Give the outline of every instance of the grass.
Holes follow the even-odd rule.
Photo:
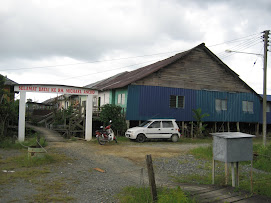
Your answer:
[[[31,129],[32,128],[26,128],[25,139],[25,141],[24,142],[20,142],[16,139],[17,140],[14,140],[10,137],[6,137],[6,138],[0,141],[0,148],[7,149],[21,149],[25,148],[29,146],[33,146],[37,145],[37,143],[36,141],[39,134]],[[44,137],[41,137],[40,142],[40,144],[44,147],[47,145]]]
[[[198,144],[203,143],[201,144],[208,143],[212,143],[212,138],[209,137],[205,138],[195,138],[197,139],[190,138],[186,138],[182,137],[178,142],[182,143],[195,144],[193,143]]]
[[[43,183],[45,182],[40,183],[40,187],[38,189],[39,193],[34,195],[34,198],[35,202],[67,202],[73,200],[74,200],[74,198],[70,196],[67,195],[67,193],[63,193],[63,189],[64,191],[67,187],[68,186],[67,183],[65,183],[63,179],[55,179],[57,180],[52,180],[54,181]]]
[[[31,180],[34,178],[39,177],[44,174],[46,174],[52,172],[48,169],[44,168],[45,169],[40,169],[22,170],[19,171],[15,170],[14,172],[10,172],[4,173],[1,171],[0,181],[0,185],[3,184],[7,184],[16,181],[18,179],[22,179],[30,181]]]
[[[51,164],[60,163],[69,159],[63,155],[58,154],[48,153],[42,158],[36,157],[28,158],[27,152],[21,152],[24,154],[14,157],[10,157],[6,159],[0,158],[0,185],[4,185],[16,184],[17,179],[23,180],[27,182],[31,182],[37,190],[38,192],[37,194],[33,193],[33,196],[27,197],[32,202],[34,197],[34,202],[67,202],[75,199],[67,194],[67,188],[68,186],[64,179],[53,179],[48,182],[43,182],[45,174],[51,173],[50,166]],[[67,180],[68,176],[64,178]],[[3,172],[4,169],[7,172]]]
[[[253,147],[253,151],[259,155],[253,162],[253,167],[263,172],[253,172],[253,192],[257,194],[266,196],[271,197],[271,164],[271,145],[266,146],[268,147],[263,147],[262,144],[255,144]],[[174,180],[178,182],[192,183],[205,184],[212,184],[212,176],[211,172],[212,164],[212,145],[207,147],[200,147],[190,150],[190,154],[194,155],[198,159],[203,159],[206,161],[205,166],[199,165],[198,168],[205,171],[204,175],[200,174],[196,174],[188,175],[184,176],[174,177]],[[216,165],[217,170],[216,171],[215,183],[219,185],[225,185],[225,180],[224,163],[220,162],[217,162]],[[247,173],[240,171],[240,185],[239,189],[243,190],[250,191],[250,173],[245,174]],[[241,162],[242,165],[246,165],[250,164],[250,162]],[[230,183],[231,178],[231,174],[229,172],[229,177],[228,179]]]
[[[143,203],[147,203],[152,202],[151,193],[149,188],[143,187],[137,187],[131,186],[129,187],[125,187],[122,191],[122,192],[117,195],[117,199],[118,198],[120,203],[139,203],[137,202]],[[183,202],[187,202],[187,203],[191,202],[195,202],[194,200],[190,198],[179,188],[172,189],[164,188],[158,188],[157,191],[158,195],[158,199],[157,203],[162,203]]]
[[[212,146],[207,146],[209,147],[201,147],[195,148],[191,150],[190,149],[190,153],[196,157],[197,159],[212,160],[212,155],[213,157],[212,150]]]
[[[154,139],[148,140],[143,143],[139,143],[134,140],[132,141],[124,136],[117,136],[117,140],[119,145],[123,144],[127,145],[128,144],[136,145],[153,144],[157,143],[170,144],[170,145],[175,144],[205,144],[212,143],[212,139],[210,138],[199,138],[195,139],[187,138],[183,138],[183,137],[178,140],[178,142],[173,143],[172,141],[168,140],[158,139]],[[97,137],[93,137],[92,141],[89,143],[94,144],[99,144],[96,138]],[[106,145],[114,145],[116,144],[115,141],[111,141],[111,142],[106,143]]]
[[[7,182],[14,181],[20,178],[28,180],[39,176],[43,174],[49,173],[51,172],[48,168],[43,168],[41,167],[48,166],[48,164],[58,163],[66,159],[63,155],[53,154],[47,154],[43,157],[42,158],[38,158],[34,157],[29,159],[26,153],[24,154],[19,156],[7,158],[6,160],[0,159],[0,174],[1,172],[0,179],[0,184],[9,183]],[[5,170],[8,172],[3,172]]]
[[[253,147],[254,154],[255,152],[258,155],[255,160],[253,164],[255,168],[268,172],[271,172],[271,144],[265,147],[263,145],[259,144],[255,145]]]

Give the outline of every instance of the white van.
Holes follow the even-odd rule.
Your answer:
[[[147,139],[171,139],[173,143],[174,142],[177,142],[181,135],[180,130],[176,122],[176,119],[152,119],[146,121],[137,127],[131,128],[126,131],[125,136],[130,139],[132,140],[136,140],[141,143],[142,143]]]

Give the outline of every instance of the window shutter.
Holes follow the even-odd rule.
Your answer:
[[[177,107],[180,108],[184,108],[184,96],[178,96],[178,103]]]
[[[121,104],[121,94],[118,94],[118,104]]]
[[[221,109],[225,111],[227,110],[227,100],[221,100],[222,102],[221,101],[222,105],[221,103]]]
[[[242,106],[243,112],[247,112],[247,108],[248,110],[247,105],[247,101],[242,101]]]
[[[177,100],[176,102],[176,96],[174,95],[170,95],[170,107],[172,108],[176,108],[176,104]]]
[[[253,102],[247,102],[248,107],[247,105],[248,109],[247,107],[249,113],[253,113]]]
[[[125,94],[122,94],[121,103],[123,106],[125,103]]]
[[[221,105],[221,100],[220,99],[216,99],[215,101],[215,105],[216,111],[221,111],[222,110]]]

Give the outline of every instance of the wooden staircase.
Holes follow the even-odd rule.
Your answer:
[[[82,113],[82,107],[79,105],[73,107],[72,114],[64,119],[65,120],[63,125],[58,125],[53,127],[52,129],[60,133],[63,137],[68,138],[73,137],[71,136],[79,137],[83,138],[85,133],[85,113],[86,112]]]

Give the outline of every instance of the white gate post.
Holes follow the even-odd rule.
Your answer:
[[[26,103],[26,92],[20,92],[20,96],[19,109],[19,122],[18,129],[19,127],[18,134],[18,138],[19,142],[23,142],[25,139],[25,113],[26,109],[25,111]]]
[[[86,119],[85,134],[85,138],[88,142],[89,141],[92,139],[92,110],[93,97],[92,95],[88,95],[87,97],[86,108]]]

